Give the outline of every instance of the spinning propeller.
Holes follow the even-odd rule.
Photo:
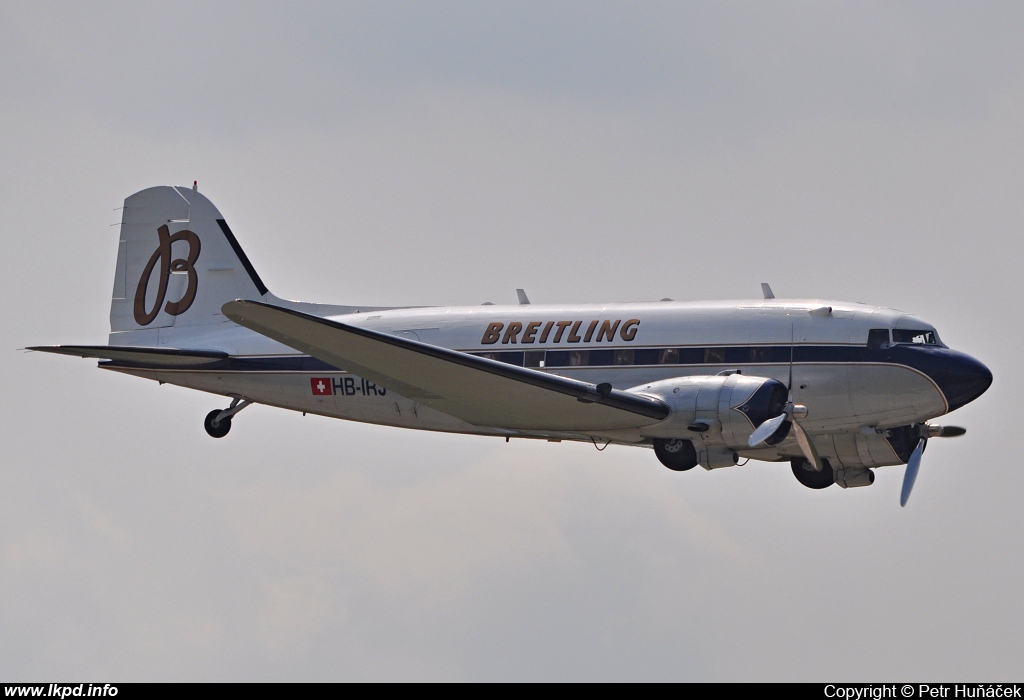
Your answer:
[[[933,437],[955,437],[965,434],[966,429],[955,426],[938,426],[927,424],[921,424],[918,429],[919,437],[917,445],[908,460],[901,491],[900,503],[901,507],[905,506],[917,477],[923,453],[926,447],[928,438]]]

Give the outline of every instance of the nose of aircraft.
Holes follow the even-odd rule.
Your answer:
[[[939,386],[946,398],[950,412],[969,403],[983,394],[989,387],[994,379],[991,371],[982,363],[969,355],[954,351],[947,351],[946,356],[935,372],[928,372]]]

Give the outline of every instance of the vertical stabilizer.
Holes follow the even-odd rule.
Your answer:
[[[221,305],[233,299],[261,300],[269,293],[242,250],[223,217],[213,204],[195,188],[160,186],[141,191],[128,197],[124,204],[110,317],[112,344],[159,345],[160,329],[175,329],[175,336],[190,328],[203,333],[212,325],[232,323],[221,314]]]

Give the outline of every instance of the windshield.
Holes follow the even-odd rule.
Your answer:
[[[916,330],[892,329],[892,339],[893,343],[908,343],[928,345],[938,345],[940,344],[934,331],[928,330]]]

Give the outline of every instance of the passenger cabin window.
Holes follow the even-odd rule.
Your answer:
[[[659,364],[659,360],[662,350],[654,348],[640,348],[640,349],[625,351],[633,354],[633,364],[640,365],[654,365]]]
[[[868,336],[867,347],[870,349],[876,349],[887,348],[889,345],[889,329],[871,329]]]
[[[554,350],[549,350],[546,352],[545,363],[545,368],[558,367],[564,367],[569,366],[569,351]]]
[[[679,350],[676,348],[666,348],[662,350],[661,349],[659,363],[662,364],[679,364]]]
[[[492,353],[492,358],[504,363],[520,366],[523,366],[524,360],[524,353],[521,351],[517,352],[513,351],[511,352],[502,352]]]
[[[713,347],[705,349],[704,362],[706,364],[721,364],[726,361],[724,348]]]
[[[893,329],[892,334],[894,343],[907,343],[929,345],[939,345],[936,335],[933,331],[925,330],[915,330]]]

